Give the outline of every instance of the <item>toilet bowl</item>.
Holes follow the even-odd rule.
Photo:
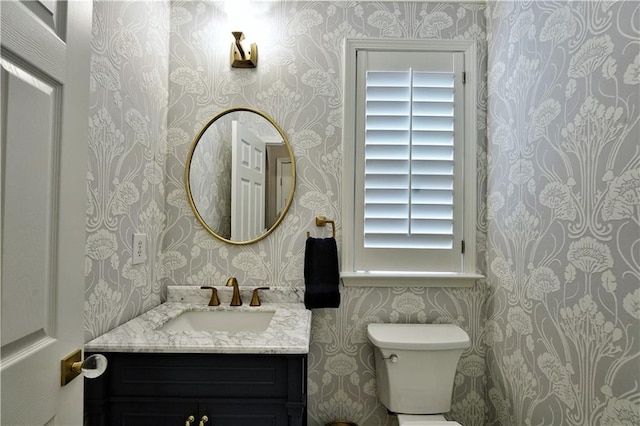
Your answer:
[[[470,345],[470,339],[465,331],[453,324],[376,324],[368,324],[367,332],[369,340],[373,344],[378,396],[381,402],[389,411],[398,414],[399,426],[460,426],[458,422],[449,422],[441,415],[450,411],[454,380],[458,362],[464,349]]]

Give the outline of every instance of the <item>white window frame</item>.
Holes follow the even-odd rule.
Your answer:
[[[345,87],[343,141],[343,157],[342,226],[343,232],[341,270],[341,277],[345,286],[401,287],[406,286],[433,287],[450,286],[470,286],[483,275],[476,273],[476,215],[477,183],[476,164],[477,130],[476,126],[477,114],[477,84],[478,79],[476,42],[464,40],[412,40],[368,39],[346,39],[345,44]],[[356,251],[364,249],[357,242],[356,229],[355,204],[357,199],[362,199],[358,194],[361,179],[356,174],[356,135],[358,122],[356,119],[357,51],[377,51],[422,52],[427,51],[460,52],[464,54],[466,82],[463,87],[465,100],[464,117],[464,153],[463,206],[464,212],[462,233],[464,242],[464,250],[460,270],[447,272],[435,272],[427,270],[417,271],[356,271]]]

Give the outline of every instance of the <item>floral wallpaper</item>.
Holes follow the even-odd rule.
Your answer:
[[[164,163],[167,121],[168,13],[169,1],[135,2],[95,1],[93,12],[90,94],[89,149],[87,186],[88,196],[86,223],[87,238],[86,259],[85,336],[87,340],[98,336],[159,304],[163,287],[158,266],[162,250],[162,238],[165,226]],[[147,263],[131,265],[133,233],[144,233],[147,237]]]
[[[467,426],[544,424],[607,425],[639,424],[640,332],[639,201],[640,162],[638,144],[640,100],[639,3],[612,1],[505,1],[484,3],[422,2],[252,2],[253,18],[245,13],[247,39],[257,41],[261,58],[257,69],[229,68],[230,29],[222,1],[94,1],[88,190],[85,324],[89,340],[162,302],[166,285],[222,284],[233,274],[243,285],[302,286],[305,231],[320,237],[328,231],[313,224],[320,213],[336,221],[338,246],[341,238],[343,43],[344,37],[474,39],[479,41],[480,79],[478,113],[478,271],[488,276],[470,288],[343,288],[341,308],[314,310],[308,377],[309,425],[322,425],[330,420],[347,419],[365,426],[397,424],[377,400],[372,349],[366,339],[366,325],[371,322],[443,322],[460,324],[471,336],[472,344],[459,362],[450,417]],[[185,196],[184,165],[192,139],[212,116],[231,106],[251,106],[273,117],[288,137],[297,160],[296,193],[288,215],[270,237],[249,246],[225,245],[205,232],[194,217]],[[149,261],[131,266],[132,233],[147,233]]]
[[[319,237],[329,231],[315,226],[314,217],[322,214],[336,221],[340,240],[341,209],[343,69],[343,42],[345,37],[476,39],[480,41],[481,70],[486,69],[484,4],[404,2],[299,2],[255,3],[260,22],[246,24],[247,40],[258,42],[259,62],[257,69],[232,69],[229,65],[229,51],[232,40],[227,24],[227,17],[221,2],[172,1],[170,34],[166,230],[163,256],[168,284],[223,284],[230,275],[237,276],[241,285],[303,286],[303,265],[306,230]],[[460,324],[472,337],[473,346],[465,352],[456,383],[452,416],[467,425],[484,425],[485,408],[484,342],[480,341],[486,286],[479,282],[475,287],[462,289],[408,289],[342,288],[342,303],[340,309],[314,310],[308,373],[309,424],[316,425],[339,419],[347,419],[363,425],[393,425],[395,420],[377,400],[372,349],[366,337],[366,325],[370,322],[443,322]],[[289,138],[297,163],[296,193],[289,213],[277,229],[266,239],[248,246],[231,246],[219,242],[204,232],[195,219],[186,201],[182,175],[186,156],[193,137],[214,114],[233,106],[251,106],[273,117]],[[483,150],[486,112],[486,80],[482,71],[479,131]],[[479,191],[485,191],[483,179]],[[479,223],[479,234],[485,225]]]
[[[228,114],[209,127],[201,136],[198,143],[193,152],[190,165],[190,190],[193,201],[201,217],[211,229],[216,230],[219,235],[227,239],[231,238],[231,174],[232,154],[231,121],[225,120]]]
[[[640,117],[640,2],[593,2],[492,2],[487,6],[489,51],[488,80],[489,174],[487,203],[490,298],[486,326],[489,424],[618,425],[640,425],[640,256],[640,155],[639,151]]]

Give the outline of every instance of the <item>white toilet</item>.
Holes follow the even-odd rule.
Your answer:
[[[470,346],[470,339],[465,331],[453,324],[385,324],[373,323],[368,325],[368,336],[374,348],[378,398],[388,410],[398,415],[399,426],[459,426],[458,422],[448,421],[442,415],[450,410],[454,379],[459,359],[464,349]]]

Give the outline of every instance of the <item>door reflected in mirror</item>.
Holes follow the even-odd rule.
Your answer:
[[[188,199],[198,221],[215,237],[232,244],[246,244],[258,241],[271,233],[283,219],[292,201],[295,185],[295,161],[288,140],[277,124],[264,113],[248,108],[233,108],[222,112],[211,119],[197,135],[187,156],[185,178]]]

